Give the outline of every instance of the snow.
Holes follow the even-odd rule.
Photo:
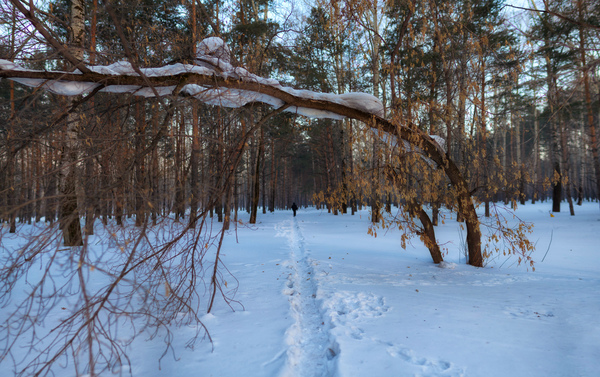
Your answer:
[[[229,64],[230,60],[231,51],[222,39],[218,37],[210,37],[205,39],[198,43],[197,50],[197,56],[200,60],[206,56],[210,56],[215,57]]]
[[[16,64],[8,60],[2,59],[0,59],[0,69],[9,70],[20,70],[21,68]]]
[[[436,135],[430,135],[431,138],[436,142],[443,152],[444,153],[446,153],[447,149],[446,148],[446,141],[443,137]]]
[[[243,106],[252,102],[260,102],[267,103],[277,108],[283,105],[283,101],[271,96],[259,93],[249,91],[224,88],[209,88],[194,84],[183,85],[182,92],[188,94],[201,101],[207,104],[234,108]]]
[[[38,79],[20,78],[11,79],[27,86],[37,87],[40,86],[44,89],[56,94],[71,96],[80,95],[91,91],[95,88],[99,86],[99,84],[87,82],[77,82],[60,80],[56,81],[50,81]]]
[[[293,222],[286,236],[290,253],[290,260],[283,264],[290,270],[283,293],[289,295],[290,313],[295,322],[286,330],[287,359],[281,376],[329,376],[334,374],[336,366],[335,358],[339,353],[339,346],[330,333],[331,324],[317,299],[318,290],[312,260],[308,258],[304,237],[298,222]]]
[[[384,116],[383,105],[380,99],[374,96],[367,93],[359,92],[352,92],[350,93],[345,93],[340,95],[340,98],[350,107],[364,111],[368,113],[376,115],[382,117]]]
[[[138,376],[299,376],[485,376],[495,377],[546,376],[596,376],[600,368],[600,313],[598,240],[600,213],[597,202],[576,207],[576,216],[569,216],[567,211],[550,216],[551,203],[520,206],[516,212],[519,217],[536,225],[530,238],[538,246],[533,255],[536,270],[517,264],[515,256],[494,255],[483,269],[465,265],[463,233],[451,212],[443,211],[444,223],[436,228],[437,237],[445,250],[445,263],[434,265],[426,248],[415,238],[406,251],[399,248],[400,232],[396,229],[381,230],[376,238],[367,234],[369,223],[368,211],[336,216],[311,208],[301,208],[294,219],[290,211],[278,211],[273,214],[259,215],[258,224],[231,229],[225,236],[221,259],[239,282],[236,298],[243,306],[234,303],[235,312],[220,299],[216,301],[214,311],[201,317],[213,340],[201,342],[190,348],[185,345],[197,328],[194,324],[172,328],[174,353],[163,357],[164,341],[163,336],[151,337],[148,328],[131,341],[131,328],[124,326],[117,335],[131,358],[131,370],[125,367],[120,370]],[[117,254],[118,245],[98,222],[95,235],[90,240],[91,252],[101,253],[105,259]],[[10,235],[6,226],[0,235],[3,256],[28,240],[28,232],[38,232],[34,226],[20,225],[18,235]],[[0,309],[0,317],[5,318],[12,305],[26,294],[20,287],[12,291],[9,304]],[[56,315],[47,317],[39,331],[53,329],[59,318],[70,313],[67,308]],[[0,376],[14,375],[9,358],[0,362]],[[56,375],[74,376],[72,361],[69,357],[66,370],[57,365]],[[32,282],[39,278],[40,270],[34,267],[25,278]],[[206,301],[205,286],[198,286],[202,301]],[[88,284],[101,284],[90,272]],[[17,349],[17,357],[27,357],[22,349]],[[129,223],[123,234],[135,228]]]
[[[345,119],[345,117],[330,111],[315,109],[311,108],[291,106],[284,111],[312,118],[321,119],[330,119],[341,120]]]
[[[374,128],[371,128],[372,134],[393,149],[399,147],[403,150],[407,152],[411,152],[419,154],[421,158],[425,161],[432,167],[436,166],[436,163],[426,155],[420,147],[415,146],[411,145],[408,141],[401,139],[399,143],[398,138],[396,135]],[[444,138],[440,136],[430,134],[429,136],[434,142],[436,146],[442,154],[446,154],[446,143]]]

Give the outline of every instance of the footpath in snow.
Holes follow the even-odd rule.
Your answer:
[[[401,344],[386,340],[379,339],[365,332],[362,326],[369,321],[385,315],[389,309],[385,302],[385,298],[369,292],[340,290],[331,291],[319,289],[319,281],[328,282],[328,270],[333,270],[332,264],[327,263],[324,270],[318,260],[311,259],[300,222],[295,219],[279,224],[278,228],[287,239],[290,251],[290,259],[283,264],[290,270],[283,293],[289,296],[291,314],[294,322],[286,332],[286,340],[288,347],[286,364],[281,377],[327,377],[340,375],[337,369],[338,360],[347,361],[340,353],[339,337],[351,355],[356,352],[355,342],[362,343],[367,347],[385,350],[387,355],[402,362],[406,370],[412,370],[423,376],[463,376],[463,370],[455,367],[450,362],[417,356],[413,350]],[[354,375],[352,369],[357,368],[350,362],[351,369],[344,365],[342,375]]]
[[[290,252],[290,259],[284,264],[290,270],[283,293],[289,295],[290,309],[295,322],[286,332],[286,340],[288,345],[286,366],[282,376],[287,377],[319,377],[334,376],[339,348],[336,342],[332,338],[330,332],[331,325],[322,308],[321,301],[317,299],[317,285],[313,268],[313,261],[309,259],[306,251],[304,237],[295,217],[290,223],[288,237]]]

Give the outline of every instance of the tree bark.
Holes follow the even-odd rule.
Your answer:
[[[198,121],[198,105],[194,102],[192,105],[192,145],[190,157],[191,172],[190,175],[190,208],[189,227],[193,228],[196,226],[199,203],[200,191],[199,166],[200,146],[200,133]]]
[[[260,196],[260,173],[261,159],[263,158],[264,150],[264,131],[261,126],[260,133],[260,137],[259,141],[253,180],[254,185],[252,195],[251,211],[249,223],[254,224],[256,223],[258,208],[258,204]]]
[[[275,142],[273,139],[271,142],[271,174],[270,172],[271,178],[271,193],[269,201],[269,210],[272,214],[275,210],[275,199],[276,193],[277,177],[277,173],[275,167]]]
[[[82,235],[77,197],[77,164],[79,149],[77,134],[80,120],[78,114],[71,112],[67,118],[67,130],[65,143],[62,157],[63,165],[63,171],[65,175],[61,192],[61,202],[60,221],[63,234],[63,239],[65,246],[79,246],[83,245]],[[70,51],[76,60],[81,62],[83,58],[84,26],[84,4],[83,0],[73,0],[71,3],[71,20]],[[67,106],[71,105],[73,101],[69,98]]]
[[[566,182],[566,196],[571,216],[575,216],[572,195],[572,181],[569,173],[570,171],[570,167],[569,158],[570,154],[568,148],[568,140],[567,131],[565,130],[566,126],[563,119],[561,118],[559,128],[560,128],[561,150],[562,161],[563,169],[561,179]]]
[[[182,110],[180,117],[179,128],[176,132],[175,141],[176,139],[175,158],[175,167],[174,167],[176,175],[175,190],[175,217],[177,221],[184,218],[186,206],[185,194],[186,172],[184,160],[185,152],[185,118]]]
[[[441,263],[443,259],[440,248],[435,236],[435,231],[434,226],[431,220],[425,210],[420,206],[416,206],[414,209],[416,215],[421,222],[423,229],[422,233],[419,234],[421,239],[428,249],[432,258],[434,263],[437,264]]]
[[[557,93],[556,86],[556,77],[549,53],[547,51],[545,56],[546,64],[546,80],[548,88],[548,104],[551,116],[549,120],[550,124],[552,142],[551,143],[551,160],[553,171],[553,175],[551,180],[552,184],[552,212],[560,212],[560,208],[562,196],[562,180],[559,153],[560,153],[559,148],[560,143],[558,133],[558,127],[556,123],[554,111],[555,111],[555,102]],[[544,41],[546,50],[550,49],[550,42],[548,38]]]
[[[135,164],[134,168],[135,190],[135,211],[136,215],[135,226],[140,227],[145,223],[146,213],[146,203],[148,199],[147,194],[145,160],[143,152],[145,148],[146,130],[146,120],[145,111],[140,110],[142,105],[138,101],[135,105],[136,117],[135,144]]]
[[[600,154],[594,121],[589,80],[589,66],[587,68],[585,46],[585,37],[583,25],[579,25],[580,52],[581,66],[583,75],[585,99],[587,114],[587,126],[592,154],[594,171],[596,180],[596,198],[600,198]],[[579,15],[580,21],[583,20],[583,0],[578,0]]]
[[[535,98],[534,96],[533,107],[534,105],[534,140],[533,163],[533,189],[531,202],[534,204],[538,198],[538,180],[540,175],[538,174],[539,166],[539,126],[538,111]]]

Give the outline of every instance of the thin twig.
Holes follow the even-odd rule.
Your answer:
[[[551,236],[547,251],[546,252],[542,260],[542,262],[544,261],[550,249],[550,247],[552,243],[553,233],[553,229],[551,232]]]

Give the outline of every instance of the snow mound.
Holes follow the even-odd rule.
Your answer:
[[[231,59],[231,52],[229,48],[221,38],[217,37],[210,37],[200,41],[197,45],[197,58],[201,59],[206,56],[209,56],[217,58],[225,62],[229,63]]]
[[[446,145],[446,140],[443,138],[437,135],[430,135],[430,136],[438,145],[444,153],[447,152]]]
[[[383,104],[380,99],[370,94],[361,92],[349,92],[351,93],[340,94],[339,97],[350,107],[370,113],[378,116],[383,117],[384,113],[384,109]]]
[[[323,304],[335,325],[343,325],[349,322],[353,322],[361,320],[365,318],[372,318],[381,316],[386,313],[389,309],[383,297],[377,296],[372,293],[358,292],[359,293],[339,291],[334,294]]]
[[[117,62],[105,67],[111,71],[115,72],[116,75],[135,75],[137,74],[133,68],[133,67],[130,62],[126,61],[119,61]]]
[[[12,80],[31,87],[39,87],[56,94],[70,96],[74,96],[89,92],[100,85],[99,84],[87,82],[77,82],[58,80],[60,81],[49,81],[41,79],[15,78]]]
[[[12,62],[7,60],[1,59],[0,60],[0,69],[9,70],[19,70],[20,68],[19,66]]]
[[[445,269],[455,269],[457,265],[454,263],[443,261],[438,264],[439,269],[440,268]]]
[[[335,113],[329,111],[310,108],[300,107],[291,107],[285,110],[285,111],[311,118],[324,119],[333,119],[340,120],[345,119],[345,117]]]

